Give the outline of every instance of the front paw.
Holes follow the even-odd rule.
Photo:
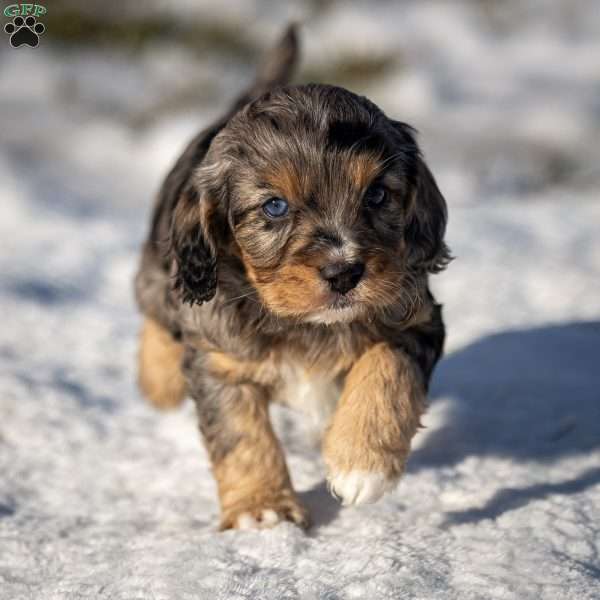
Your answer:
[[[260,498],[252,497],[238,501],[234,506],[223,507],[220,530],[231,529],[264,529],[271,528],[284,521],[292,522],[305,530],[309,525],[309,516],[306,510],[291,491],[286,491],[270,497]]]
[[[373,503],[380,499],[384,494],[394,489],[398,481],[398,477],[391,477],[384,474],[383,472],[359,470],[345,471],[334,471],[329,473],[328,480],[328,487],[333,496],[339,499],[344,506]]]
[[[394,489],[403,471],[410,444],[403,443],[401,439],[397,440],[395,445],[389,444],[383,447],[357,435],[353,436],[344,430],[341,434],[334,425],[328,432],[324,440],[323,455],[328,471],[327,481],[330,492],[341,501],[343,505],[356,505],[376,502],[386,493]]]

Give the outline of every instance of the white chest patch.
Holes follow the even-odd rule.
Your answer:
[[[301,367],[288,363],[284,363],[280,372],[282,383],[274,399],[277,402],[307,414],[317,427],[321,428],[325,426],[334,410],[341,392],[340,386],[334,381],[322,375],[309,374]]]

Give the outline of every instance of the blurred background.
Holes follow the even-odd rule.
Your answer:
[[[143,597],[283,597],[281,585],[306,592],[305,598],[370,597],[517,598],[588,598],[600,572],[600,369],[600,3],[596,0],[405,0],[401,1],[155,0],[47,0],[39,47],[11,49],[6,33],[0,41],[0,579],[0,598],[44,597]],[[310,539],[284,528],[272,538],[214,537],[217,509],[213,485],[197,433],[191,404],[175,415],[156,415],[141,401],[135,385],[136,335],[141,321],[133,303],[132,282],[156,189],[183,147],[198,130],[211,122],[252,78],[256,62],[292,19],[299,23],[303,52],[297,81],[336,83],[371,98],[390,116],[412,124],[449,207],[448,243],[457,259],[432,283],[448,324],[447,356],[434,375],[431,406],[400,489],[377,506],[339,512],[324,488],[321,460],[285,412],[276,412],[276,426],[289,450],[292,476],[317,520],[318,530]],[[362,562],[376,551],[362,544],[362,535],[375,543],[380,561]],[[213,582],[198,596],[199,583]],[[259,578],[266,567],[272,579]]]
[[[44,187],[52,186],[60,197],[70,196],[77,205],[111,202],[118,207],[135,204],[144,208],[171,159],[195,130],[208,122],[250,79],[258,56],[273,42],[289,19],[302,23],[303,60],[297,80],[335,83],[369,96],[389,114],[413,124],[421,133],[421,141],[450,204],[493,203],[517,197],[524,203],[551,196],[571,202],[589,198],[600,181],[600,107],[599,6],[595,0],[518,0],[408,1],[393,2],[279,1],[98,1],[52,0],[42,21],[47,26],[38,48],[13,50],[2,43],[1,116],[4,160],[30,170]]]

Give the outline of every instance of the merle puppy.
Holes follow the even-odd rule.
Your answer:
[[[444,239],[447,208],[408,125],[391,119],[369,100],[338,87],[318,84],[286,86],[297,55],[296,35],[292,27],[268,56],[253,86],[223,118],[194,138],[169,173],[159,193],[136,281],[136,298],[145,318],[141,336],[139,382],[150,402],[164,408],[178,405],[187,394],[195,400],[201,430],[219,490],[223,528],[267,527],[285,519],[306,527],[309,517],[294,492],[282,450],[269,421],[269,402],[280,401],[326,416],[322,448],[331,492],[345,504],[371,503],[393,488],[402,473],[424,407],[429,378],[442,350],[444,334],[441,312],[428,288],[428,275],[442,270],[450,258]]]

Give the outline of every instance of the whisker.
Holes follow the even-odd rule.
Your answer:
[[[236,301],[243,299],[248,299],[252,301],[256,301],[251,298],[251,297],[257,294],[256,290],[252,290],[247,293],[232,298],[228,298],[224,303],[223,301],[222,306],[226,306]],[[257,304],[259,304],[258,301]]]

